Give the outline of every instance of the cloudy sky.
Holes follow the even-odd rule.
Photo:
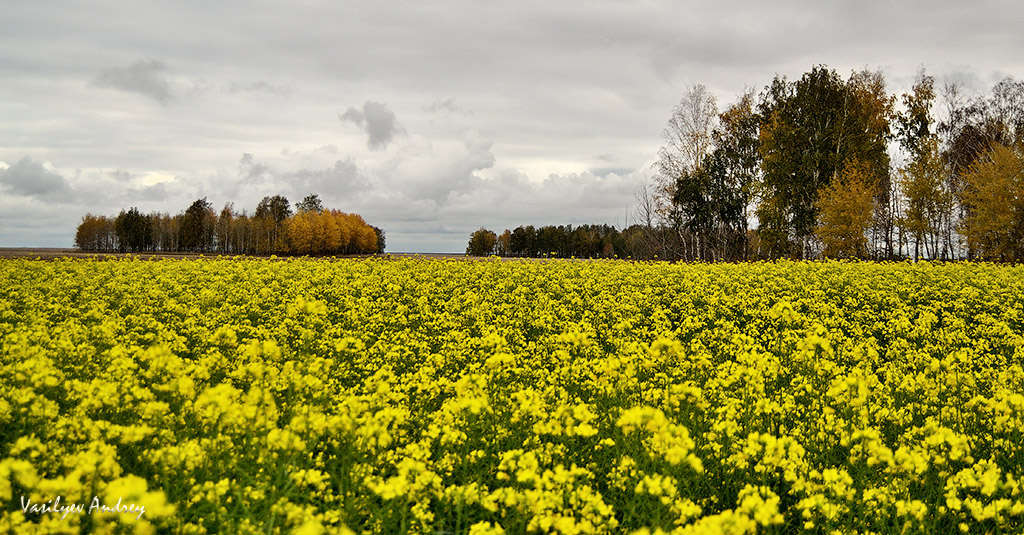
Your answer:
[[[649,177],[667,119],[688,85],[703,83],[727,106],[748,86],[760,91],[777,73],[795,79],[816,64],[826,64],[845,76],[855,69],[882,69],[892,93],[907,91],[921,66],[941,83],[957,79],[971,92],[984,92],[1004,76],[1024,77],[1024,32],[1018,31],[1024,5],[1015,2],[881,1],[560,2],[554,1],[394,2],[178,0],[174,2],[58,1],[8,2],[0,19],[0,246],[71,247],[76,224],[86,212],[114,215],[123,207],[177,213],[202,196],[219,209],[228,202],[251,213],[262,196],[281,194],[293,201],[317,192],[328,207],[358,213],[387,232],[388,251],[453,252],[464,250],[469,233],[482,226],[497,230],[527,224],[629,223],[637,187]]]

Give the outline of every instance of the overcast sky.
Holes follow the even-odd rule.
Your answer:
[[[388,252],[456,252],[464,250],[470,232],[482,226],[498,231],[524,224],[630,223],[636,188],[649,177],[669,114],[689,84],[705,84],[725,107],[749,86],[760,92],[776,74],[795,79],[816,64],[827,64],[846,78],[853,69],[882,69],[892,94],[905,92],[922,66],[939,81],[960,80],[970,92],[985,92],[1003,76],[1024,77],[1024,10],[1019,2],[876,1],[562,2],[555,1],[391,2],[182,0],[162,2],[76,1],[7,2],[0,18],[0,246],[72,247],[75,227],[86,212],[114,215],[122,208],[178,213],[203,196],[219,210],[227,201],[251,213],[263,195],[283,194],[293,202],[317,192],[326,206],[363,215],[370,224],[386,229]]]

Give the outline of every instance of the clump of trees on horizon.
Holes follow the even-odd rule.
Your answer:
[[[195,201],[184,211],[174,216],[156,212],[144,214],[134,207],[113,217],[86,214],[76,230],[75,245],[79,250],[103,252],[179,252],[236,255],[259,255],[282,254],[315,256],[383,253],[385,245],[384,231],[365,222],[361,216],[324,208],[318,196],[313,193],[295,205],[294,213],[287,198],[279,195],[263,197],[252,216],[244,210],[238,213],[230,202],[217,214],[205,197]]]
[[[759,95],[749,89],[722,112],[704,85],[690,87],[672,113],[655,168],[655,181],[638,189],[635,224],[619,232],[610,227],[596,252],[572,227],[543,227],[534,230],[537,246],[512,246],[513,230],[498,235],[484,228],[473,233],[466,253],[517,256],[610,256],[679,260],[726,261],[785,258],[938,259],[1024,260],[1024,82],[1009,77],[996,84],[989,95],[966,96],[958,83],[948,83],[937,90],[934,78],[920,71],[911,89],[898,97],[888,93],[882,71],[862,70],[844,80],[835,70],[819,64],[793,82],[777,75]],[[525,237],[533,226],[516,228]]]
[[[472,233],[465,254],[472,256],[496,255],[506,257],[539,258],[655,258],[659,248],[658,239],[671,239],[671,235],[660,236],[648,229],[636,224],[621,230],[611,225],[551,225],[536,227],[532,225],[519,226],[512,230],[505,229],[500,235],[483,227]]]

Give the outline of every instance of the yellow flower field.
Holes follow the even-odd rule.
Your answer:
[[[802,263],[679,265],[603,261],[255,260],[0,261],[0,533],[404,533],[437,534],[564,533],[1021,533],[1024,528],[1024,268],[989,265]]]

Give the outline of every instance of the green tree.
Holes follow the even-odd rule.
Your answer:
[[[140,213],[137,208],[133,207],[126,211],[122,210],[114,221],[114,231],[117,237],[119,248],[122,252],[138,252],[148,250],[152,244],[151,222],[149,217]]]
[[[473,256],[487,256],[492,254],[498,238],[494,232],[481,227],[480,229],[472,233],[466,251],[466,255]]]
[[[257,206],[254,216],[258,218],[263,217],[270,217],[277,223],[281,223],[293,214],[286,196],[276,195],[274,196],[267,196],[263,198]]]
[[[537,234],[535,228],[531,225],[517,227],[512,232],[510,238],[510,247],[512,256],[529,257],[537,257]]]
[[[318,195],[314,194],[309,194],[300,202],[296,204],[296,211],[300,213],[305,212],[313,211],[318,213],[324,211],[324,207]]]
[[[209,251],[212,246],[215,233],[216,214],[213,209],[212,204],[204,197],[193,202],[185,212],[182,219],[180,231],[181,235],[180,247],[185,251],[202,252]]]
[[[715,150],[721,159],[725,176],[723,181],[741,210],[736,213],[737,220],[733,223],[742,237],[742,259],[747,260],[749,253],[747,239],[750,217],[760,185],[760,177],[761,161],[758,149],[760,119],[755,110],[754,93],[750,90],[741,96],[739,100],[719,115],[719,126],[714,133]]]
[[[898,216],[900,227],[903,232],[909,233],[914,242],[914,258],[919,258],[922,241],[935,230],[931,224],[931,217],[929,201],[937,184],[933,181],[936,168],[931,157],[936,146],[933,130],[933,120],[931,111],[935,96],[933,77],[926,75],[922,69],[918,74],[911,92],[903,94],[902,101],[904,109],[895,116],[898,144],[909,156],[909,162],[898,171],[898,185],[907,205],[902,214]],[[904,239],[900,238],[900,254]],[[941,180],[946,177],[937,177]]]
[[[740,190],[732,184],[724,151],[717,150],[705,157],[703,164],[677,181],[673,203],[677,208],[677,226],[685,230],[691,238],[692,247],[687,259],[724,260],[730,248],[730,241],[733,245],[744,236],[742,222],[743,214]]]
[[[856,160],[873,178],[875,198],[887,195],[888,167],[887,142],[890,136],[889,119],[892,109],[892,99],[886,96],[881,73],[865,71],[853,74],[848,82],[844,82],[835,71],[823,66],[817,66],[793,84],[777,76],[762,94],[760,106],[760,147],[764,172],[762,201],[757,211],[761,224],[760,241],[771,256],[809,257],[813,252],[811,241],[818,225],[818,194],[826,189],[843,171],[844,162]]]
[[[260,245],[257,252],[268,254],[280,251],[283,247],[284,243],[279,243],[282,226],[285,220],[293,214],[288,199],[280,195],[264,197],[257,206],[254,216],[256,223],[257,231],[260,235]]]
[[[930,138],[934,135],[933,126],[932,107],[935,99],[934,78],[925,74],[923,70],[918,73],[911,93],[903,93],[902,100],[904,110],[895,116],[897,131],[897,139],[901,147],[910,155],[911,159],[917,159],[930,149],[927,145]]]
[[[808,257],[810,252],[809,242],[817,221],[816,194],[825,188],[836,174],[841,161],[840,125],[845,94],[844,84],[835,71],[817,65],[794,84],[777,77],[762,96],[760,114],[762,118],[760,144],[763,161],[765,202],[759,207],[758,213],[764,235],[762,242],[772,256],[787,256]]]
[[[677,239],[664,241],[659,248],[662,257],[713,260],[746,257],[746,231],[759,177],[760,157],[758,150],[759,119],[755,109],[753,92],[746,93],[736,102],[719,115],[715,98],[701,85],[690,87],[675,108],[664,133],[665,144],[661,149],[655,167],[657,172],[656,185],[652,193],[644,187],[637,194],[641,216],[649,227],[653,215],[676,231]],[[678,243],[682,249],[669,248],[668,243]]]
[[[375,226],[371,226],[376,236],[376,254],[382,254],[385,252],[386,242],[386,234],[384,230]]]

